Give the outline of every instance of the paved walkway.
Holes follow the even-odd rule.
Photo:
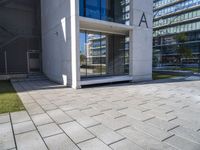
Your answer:
[[[26,107],[27,111],[18,112],[0,115],[0,150],[12,150],[16,149],[21,150],[76,150],[80,149],[85,150],[171,150],[177,149],[184,150],[200,150],[200,81],[191,81],[167,83],[155,83],[140,85],[134,85],[108,86],[75,90],[68,88],[64,88],[48,81],[25,81],[23,82],[15,82],[14,86]]]

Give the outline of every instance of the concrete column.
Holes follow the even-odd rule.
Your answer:
[[[152,78],[152,34],[153,14],[153,0],[134,0],[132,1],[131,2],[131,24],[133,27],[133,31],[130,31],[130,75],[133,76],[133,81],[138,81],[151,80]]]
[[[79,0],[71,0],[70,3],[71,22],[71,57],[72,75],[72,88],[77,89],[81,87],[80,84],[80,51],[79,38],[80,34],[79,19]]]

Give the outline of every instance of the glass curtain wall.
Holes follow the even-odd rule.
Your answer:
[[[125,75],[129,73],[129,38],[123,35],[109,34],[102,33],[98,32],[85,31],[81,31],[80,36],[80,67],[81,77],[93,77],[108,76],[121,75]]]
[[[107,21],[115,22],[129,25],[129,10],[130,12],[129,0],[80,0],[80,16],[96,19]]]

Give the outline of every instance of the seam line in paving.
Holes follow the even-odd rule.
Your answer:
[[[121,128],[120,128],[113,131],[118,131],[122,129],[124,129],[132,126],[130,125],[126,125],[128,126],[125,126]]]
[[[57,106],[61,109],[60,110],[64,112],[64,113],[69,111],[80,110],[78,108],[74,108],[66,110],[64,110],[61,108],[59,107],[61,106]]]
[[[167,132],[168,132],[177,128],[181,126],[180,125],[176,125],[178,126],[174,126],[173,128],[167,130]]]
[[[55,121],[52,121],[58,125],[60,125],[72,122],[77,121],[75,119],[71,118],[72,120],[60,123],[56,123]],[[52,117],[51,119],[53,119]],[[49,115],[49,117],[50,117],[50,116]]]
[[[80,142],[76,143],[77,145],[81,143],[83,143],[87,141],[89,141],[98,137],[95,136],[94,137],[84,140]],[[99,138],[99,140],[100,140],[100,139]]]
[[[92,109],[92,107],[86,107],[88,108],[84,108],[80,109],[80,111],[89,110],[87,109]]]
[[[30,119],[35,127],[37,132],[41,138],[47,149],[49,150],[49,149],[46,143],[42,137],[42,136],[39,131],[31,116],[27,110],[25,109],[30,118]],[[39,105],[36,100],[28,93],[27,94]],[[20,86],[24,89],[23,85],[22,87],[20,83]],[[45,112],[42,107],[41,109]],[[40,107],[41,106],[39,106],[39,107]]]
[[[128,107],[124,107],[124,108],[117,109],[117,111],[121,111],[122,110],[128,109]]]
[[[113,142],[107,145],[109,146],[113,144],[117,143],[126,139],[128,138],[124,137],[123,138]]]
[[[110,101],[113,102],[118,102],[122,100],[113,100],[115,101]]]
[[[36,125],[32,119],[29,113],[27,112],[29,116],[31,119],[31,120],[33,123],[36,129],[36,130],[40,136],[47,149],[49,149],[45,141],[44,140],[44,139],[40,133]]]
[[[94,117],[99,116],[105,114],[103,113],[98,113],[100,114],[92,115],[89,117]]]
[[[17,150],[17,145],[14,131],[12,120],[10,113],[9,114],[10,123],[12,130],[13,137],[14,141],[15,147]]]
[[[102,125],[102,123],[97,123],[97,124],[89,126],[90,127],[86,127],[87,129],[90,128],[97,126]]]
[[[112,108],[107,108],[109,109],[104,109],[100,111],[103,112],[104,112],[112,110]]]
[[[168,114],[174,112],[174,110],[169,111],[165,112],[165,114]]]
[[[123,114],[119,116],[114,118],[114,119],[123,118],[121,117],[126,117],[128,115],[125,114]]]
[[[155,116],[148,118],[144,120],[141,121],[144,122],[145,122],[150,120],[156,118]]]
[[[54,135],[45,136],[43,137],[44,139],[55,136],[64,134],[63,131],[62,133],[52,134]]]
[[[186,105],[182,107],[182,109],[190,107],[188,106],[190,105]]]
[[[178,119],[177,115],[176,117],[172,118],[173,119],[168,120],[168,122]]]
[[[59,126],[66,123],[58,124],[55,122],[54,123],[58,125],[58,126],[61,130],[63,133],[59,133],[58,136],[60,134],[64,134],[70,139],[73,144],[75,144],[78,149],[80,149],[78,145],[73,141],[71,137],[66,134],[64,130]],[[47,114],[52,120],[51,116],[49,116],[48,112]],[[68,121],[68,123],[69,123],[69,122]]]
[[[144,113],[145,112],[147,112],[153,109],[147,109],[142,111]]]
[[[37,131],[38,130],[35,129],[31,130],[19,133],[18,133],[14,135],[18,135],[31,132],[33,131]]]
[[[169,139],[174,136],[176,135],[174,134],[172,134],[172,135],[168,137],[163,139],[163,140],[160,141],[163,142],[168,139]]]
[[[96,102],[92,102],[94,103],[87,104],[87,106],[94,105],[95,104],[99,104]]]

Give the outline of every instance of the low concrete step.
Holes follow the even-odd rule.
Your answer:
[[[13,82],[22,81],[35,81],[44,80],[48,80],[48,79],[45,75],[41,74],[34,74],[32,75],[27,75],[27,77],[25,78],[12,79]]]

